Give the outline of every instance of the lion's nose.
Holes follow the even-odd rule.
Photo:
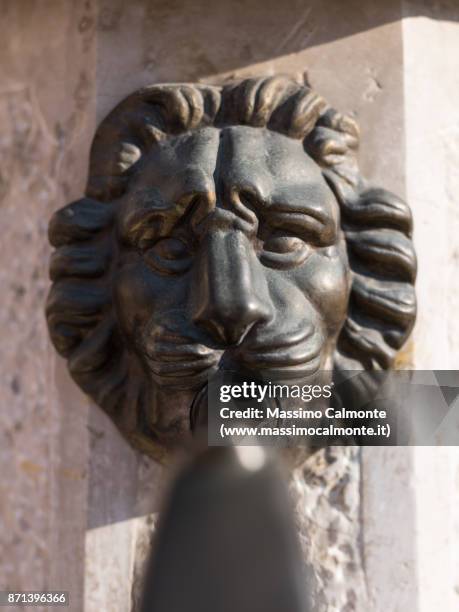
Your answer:
[[[263,311],[260,304],[255,300],[244,302],[238,299],[236,304],[229,304],[225,307],[221,308],[215,305],[203,311],[202,315],[196,318],[196,324],[204,329],[220,344],[227,346],[237,345],[241,343],[252,327],[261,319]]]
[[[209,235],[201,257],[201,263],[196,281],[199,289],[194,310],[194,323],[209,333],[217,343],[227,346],[240,344],[252,328],[259,323],[266,322],[270,317],[271,311],[269,294],[266,287],[266,282],[259,263],[253,253],[249,242],[242,232],[219,232]]]

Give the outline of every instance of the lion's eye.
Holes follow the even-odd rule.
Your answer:
[[[287,268],[296,266],[302,264],[308,256],[310,252],[310,248],[302,239],[292,236],[275,236],[268,239],[264,242],[263,248],[260,254],[260,259],[263,264],[277,268]]]
[[[276,236],[278,237],[271,238],[264,243],[264,250],[275,253],[289,253],[293,251],[296,251],[301,248],[304,244],[304,242],[298,238],[289,236]]]
[[[156,271],[163,274],[178,274],[183,273],[191,266],[191,254],[187,246],[182,240],[175,238],[163,238],[155,243],[152,247],[145,251],[144,256],[147,263]]]
[[[178,239],[174,238],[166,238],[158,241],[153,247],[156,253],[160,256],[166,259],[170,260],[179,258],[188,257],[189,255],[188,249],[184,242]]]

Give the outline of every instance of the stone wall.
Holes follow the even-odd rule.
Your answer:
[[[86,530],[88,455],[88,404],[68,378],[63,365],[55,357],[49,343],[43,309],[48,288],[47,263],[49,252],[47,241],[47,219],[66,200],[78,197],[84,187],[88,151],[95,125],[96,79],[95,58],[95,7],[81,3],[44,2],[1,2],[0,37],[2,41],[0,97],[0,205],[2,220],[0,280],[2,290],[0,359],[1,363],[0,458],[0,548],[2,552],[0,579],[3,588],[28,589],[62,588],[72,592],[74,610],[81,610],[83,605],[84,538]]]
[[[130,449],[106,417],[78,391],[48,341],[42,308],[48,285],[46,224],[53,210],[83,193],[90,142],[96,125],[115,104],[137,87],[160,81],[221,81],[228,77],[283,72],[308,81],[336,107],[357,117],[362,131],[361,166],[367,177],[408,198],[414,212],[420,269],[418,286],[420,315],[413,339],[400,362],[421,368],[458,367],[459,351],[454,280],[458,276],[459,218],[455,205],[459,156],[459,8],[454,0],[437,2],[386,0],[313,0],[175,1],[113,0],[61,2],[57,0],[0,0],[2,38],[0,101],[0,198],[4,232],[0,242],[2,295],[0,458],[3,469],[0,481],[0,544],[2,553],[0,586],[22,589],[46,588],[71,590],[71,611],[125,612],[135,608],[144,559],[154,527],[154,518],[170,473]],[[459,596],[457,564],[459,525],[453,510],[459,500],[459,459],[456,449],[329,449],[312,458],[293,474],[291,487],[305,559],[313,576],[318,610],[332,612],[456,609]]]

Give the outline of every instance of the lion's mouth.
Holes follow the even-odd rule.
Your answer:
[[[147,346],[144,352],[149,369],[155,378],[163,381],[169,379],[179,380],[183,382],[191,382],[196,383],[206,379],[217,368],[220,357],[220,352],[201,344],[188,343],[185,339],[170,339],[163,337],[159,341],[155,341],[151,347]]]
[[[149,342],[143,351],[150,371],[156,381],[160,383],[173,382],[192,386],[200,384],[210,377],[218,369],[244,369],[263,372],[264,375],[276,375],[302,377],[312,375],[319,369],[321,363],[322,335],[310,330],[307,334],[303,331],[299,334],[291,334],[288,339],[271,340],[268,345],[260,341],[243,343],[235,348],[224,350],[217,350],[204,344],[194,342],[173,334],[167,333],[156,336],[153,342]]]
[[[321,351],[323,344],[321,335],[311,330],[307,333],[293,334],[286,341],[281,338],[278,342],[272,341],[268,345],[255,343],[246,347],[242,346],[232,351],[230,359],[244,368],[261,371],[265,374],[272,375],[280,374],[285,375],[290,374],[301,376],[307,376],[313,374],[319,369],[321,362]]]

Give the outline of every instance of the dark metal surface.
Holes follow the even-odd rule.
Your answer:
[[[172,491],[157,531],[152,556],[145,580],[145,594],[141,612],[306,612],[310,609],[307,600],[307,585],[287,494],[277,470],[261,448],[255,447],[212,449],[198,457],[179,477]]]
[[[414,282],[416,265],[411,239],[410,209],[396,196],[367,184],[359,173],[355,153],[359,142],[356,122],[339,114],[308,87],[282,77],[249,79],[219,87],[203,85],[157,85],[134,93],[119,105],[98,128],[92,149],[87,196],[55,213],[48,234],[56,249],[51,261],[52,286],[47,305],[48,326],[56,349],[67,359],[71,375],[84,391],[108,412],[127,437],[140,448],[157,456],[166,448],[184,442],[190,435],[190,407],[197,393],[215,370],[244,368],[268,375],[313,379],[318,370],[387,369],[410,332],[415,318]]]

